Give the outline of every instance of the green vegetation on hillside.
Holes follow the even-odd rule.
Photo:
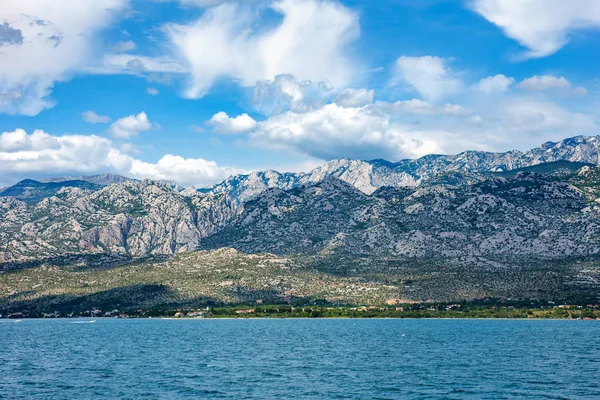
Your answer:
[[[149,310],[157,315],[172,315],[179,309],[189,310],[210,307],[214,310],[212,316],[237,316],[233,307],[257,307],[255,315],[271,314],[269,306],[285,304],[287,308],[318,307],[319,316],[368,317],[360,307],[381,316],[397,316],[396,307],[402,307],[403,316],[419,316],[422,311],[429,316],[430,309],[412,308],[411,304],[446,304],[457,301],[475,301],[479,299],[494,298],[504,301],[520,299],[527,309],[553,300],[556,304],[597,304],[600,298],[597,282],[600,271],[599,264],[593,260],[581,261],[568,266],[550,263],[518,268],[491,268],[486,271],[469,269],[463,266],[437,262],[409,264],[389,259],[376,261],[322,258],[288,258],[265,254],[245,254],[232,249],[186,253],[171,257],[132,259],[124,257],[74,256],[23,263],[0,265],[0,314],[22,313],[33,317],[56,312],[60,315],[89,315],[94,308],[104,313],[118,310],[127,312]],[[309,316],[314,309],[303,314],[296,311],[292,316]]]

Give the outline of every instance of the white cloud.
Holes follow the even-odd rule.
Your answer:
[[[82,118],[85,122],[92,123],[107,123],[111,121],[111,117],[99,115],[93,111],[89,110],[82,113]]]
[[[221,111],[213,115],[206,123],[206,125],[212,126],[215,132],[225,134],[235,134],[248,132],[256,127],[257,123],[252,117],[245,113],[234,117],[229,117],[226,113]]]
[[[413,137],[403,127],[391,124],[391,115],[368,106],[347,108],[334,104],[328,104],[320,109],[302,113],[287,112],[260,123],[255,131],[250,134],[250,141],[258,145],[286,148],[320,159],[331,159],[345,157],[364,159],[379,158],[395,159],[418,156],[438,152],[442,149],[431,141]]]
[[[600,2],[595,0],[472,0],[472,8],[489,21],[500,27],[507,36],[515,40],[525,47],[529,49],[523,56],[527,58],[537,58],[551,55],[568,43],[570,32],[579,29],[600,27]]]
[[[100,74],[126,74],[146,76],[150,80],[162,81],[164,79],[170,80],[172,78],[165,78],[169,75],[162,75],[163,79],[158,73],[171,73],[178,74],[190,72],[185,67],[178,62],[166,56],[154,57],[132,54],[108,54],[104,56],[100,65],[85,68],[85,72]]]
[[[195,159],[191,158],[186,159],[180,156],[168,154],[159,159],[157,163],[149,163],[138,160],[133,160],[129,173],[131,177],[159,180],[163,179],[172,180],[184,185],[193,185],[196,187],[204,187],[218,182],[232,175],[245,172],[238,168],[219,167],[215,161],[209,161],[199,158]]]
[[[152,124],[149,120],[145,112],[142,112],[136,115],[130,115],[119,119],[112,124],[109,128],[109,132],[114,136],[118,138],[125,139],[139,135],[140,132],[152,129]]]
[[[23,42],[23,37],[22,32],[18,29],[12,28],[7,22],[3,22],[5,23],[0,24],[0,45],[21,45]]]
[[[253,102],[256,109],[264,115],[270,115],[279,114],[289,110],[297,112],[305,112],[311,109],[322,107],[332,95],[334,90],[331,86],[324,82],[313,82],[309,80],[300,80],[296,77],[290,74],[277,75],[273,80],[262,80],[257,82],[254,91]]]
[[[374,96],[374,90],[361,89],[357,89],[347,88],[338,94],[334,102],[344,107],[357,107],[372,103]]]
[[[571,83],[563,76],[559,77],[548,75],[537,76],[537,75],[524,80],[517,85],[520,89],[536,92],[547,91],[555,91],[565,95],[571,94],[578,96],[583,96],[587,95],[587,90],[582,87],[573,87]]]
[[[156,83],[161,84],[167,86],[171,86],[173,83],[173,78],[170,74],[166,73],[161,74],[159,73],[150,73],[146,78],[146,80],[150,83]]]
[[[222,167],[216,163],[199,158],[194,159],[165,154],[156,164],[139,160],[126,153],[132,151],[124,146],[117,149],[109,139],[93,135],[76,135],[54,136],[38,129],[29,135],[22,128],[17,130],[0,134],[0,174],[2,178],[2,184],[11,184],[20,179],[29,178],[41,179],[62,176],[74,176],[110,172],[136,178],[165,179],[173,180],[183,185],[207,186],[215,183],[233,174],[246,172],[238,168]]]
[[[150,87],[146,89],[146,93],[152,96],[155,96],[159,94],[159,91],[155,88]]]
[[[175,2],[179,3],[183,7],[196,7],[205,8],[217,6],[226,3],[234,3],[247,4],[258,3],[262,0],[152,0],[155,2],[162,3],[171,2]]]
[[[263,121],[248,124],[231,122],[237,120],[226,115],[215,119],[223,121],[226,131],[251,129],[248,133],[247,144],[266,148],[281,149],[305,155],[313,162],[343,157],[364,159],[383,158],[394,160],[417,157],[433,153],[455,153],[469,149],[503,151],[514,148],[527,149],[549,140],[558,140],[574,134],[595,134],[598,128],[594,116],[571,111],[551,102],[513,92],[508,92],[501,96],[474,97],[470,109],[456,104],[435,104],[416,99],[388,103],[380,101],[360,107],[346,107],[336,104],[329,104],[303,112],[286,112]],[[72,135],[54,136],[39,130],[29,134],[21,129],[0,134],[0,175],[4,178],[2,183],[10,183],[26,177],[34,178],[107,172],[117,173],[138,178],[171,179],[186,185],[206,186],[233,174],[243,172],[240,168],[225,167],[201,158],[183,158],[169,153],[154,163],[135,158],[136,148],[127,144],[115,146],[109,139],[97,136]],[[139,129],[139,124],[124,124],[131,129]],[[148,119],[133,115],[132,120]]]
[[[21,40],[4,41],[2,47],[2,59],[6,62],[0,62],[0,112],[14,114],[35,115],[47,108],[52,107],[55,103],[50,97],[54,83],[69,80],[72,74],[82,69],[94,55],[96,48],[93,44],[99,31],[110,25],[115,15],[124,9],[127,4],[127,0],[100,0],[88,3],[77,0],[63,0],[58,7],[54,2],[40,0],[3,0],[0,24],[8,24],[8,28],[14,35],[18,30]]]
[[[282,173],[289,172],[294,173],[309,172],[314,169],[322,165],[323,165],[323,160],[309,157],[309,158],[303,161],[292,163],[281,164],[274,166],[271,165],[264,168],[257,169],[259,170],[266,170],[271,169]]]
[[[480,91],[488,94],[502,92],[506,92],[513,83],[514,85],[515,79],[511,77],[507,77],[501,73],[496,75],[481,79],[476,86],[476,89]]]
[[[392,160],[417,157],[433,153],[456,153],[467,150],[505,151],[513,148],[528,149],[548,140],[558,140],[570,135],[583,134],[595,134],[597,130],[594,116],[570,111],[551,102],[519,96],[508,93],[507,95],[472,99],[472,110],[456,104],[436,104],[417,99],[389,103],[381,101],[361,107],[343,107],[337,104],[328,104],[320,108],[301,113],[289,111],[257,123],[257,127],[248,136],[249,143],[255,146],[287,150],[315,158],[326,160],[344,157],[364,159],[381,158]]]
[[[336,86],[343,86],[351,78],[357,62],[351,61],[346,53],[346,46],[359,35],[358,15],[339,3],[327,0],[281,0],[271,4],[271,10],[283,18],[277,26],[261,24],[262,18],[257,12],[241,5],[225,4],[209,9],[196,21],[188,25],[170,24],[165,27],[176,53],[181,54],[183,60],[192,72],[189,86],[184,94],[189,98],[199,98],[205,95],[216,80],[224,77],[234,79],[244,86],[254,86],[257,81],[271,79],[280,74],[292,74],[300,78],[316,82],[327,81]]]
[[[387,110],[391,112],[420,115],[457,115],[457,116],[469,114],[472,112],[459,105],[449,103],[440,105],[434,104],[417,99],[410,99],[412,100],[398,101],[394,103],[378,102],[376,104],[377,108],[381,110]]]
[[[116,171],[127,170],[131,160],[112,147],[110,140],[94,135],[89,136],[77,135],[53,136],[38,129],[29,135],[24,130],[18,129],[13,132],[5,132],[0,135],[0,173],[10,176],[27,177],[31,174],[48,177],[50,173],[58,176],[69,172],[91,173],[104,169]]]
[[[463,84],[461,80],[457,78],[455,73],[447,67],[444,59],[438,57],[432,56],[413,57],[401,56],[396,61],[395,81],[404,81],[411,85],[423,98],[429,101],[436,101],[455,94],[459,92],[462,88]]]
[[[202,133],[206,131],[206,129],[201,126],[195,125],[191,125],[187,127],[190,129],[190,130],[198,133]]]
[[[5,132],[0,135],[0,152],[5,153],[14,153],[32,151],[37,151],[45,149],[56,149],[59,145],[59,141],[40,130],[35,130],[30,136],[22,129],[16,129],[15,131],[9,132]]]
[[[127,40],[129,41],[120,41],[116,43],[111,46],[112,50],[120,53],[130,51],[136,48],[136,43],[131,40]]]
[[[528,99],[515,99],[513,98],[502,103],[496,118],[499,125],[504,124],[504,129],[509,132],[516,134],[528,132],[535,132],[539,133],[550,132],[560,133],[561,137],[570,136],[581,133],[589,133],[594,132],[597,128],[593,116],[583,114],[575,112],[571,112],[551,102]]]
[[[288,111],[302,113],[323,108],[326,104],[333,103],[344,108],[361,107],[373,103],[374,95],[374,90],[362,88],[361,89],[347,88],[340,91],[322,82],[316,83],[309,81],[301,81],[292,75],[278,75],[275,79],[267,81],[259,81],[254,90],[254,106],[265,115],[278,115]],[[417,114],[465,114],[469,111],[455,104],[445,104],[437,105],[418,99],[414,99],[393,103],[377,102],[378,107],[394,108],[394,111]]]
[[[258,2],[258,0],[179,0],[180,4],[187,6],[194,6],[206,8],[207,7],[213,7],[225,3],[230,2],[249,3]]]
[[[572,95],[577,96],[584,96],[588,95],[588,90],[583,87],[574,87],[571,92]]]
[[[558,89],[568,89],[572,86],[569,81],[563,77],[557,77],[549,75],[537,76],[537,75],[526,79],[517,85],[521,89],[533,91],[540,91]]]

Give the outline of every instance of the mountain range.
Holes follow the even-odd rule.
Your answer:
[[[254,172],[250,174],[234,176],[202,191],[208,193],[225,193],[238,203],[242,203],[268,188],[276,187],[285,190],[295,187],[322,181],[325,177],[332,176],[350,184],[366,194],[370,194],[382,187],[415,187],[436,177],[454,173],[468,174],[506,171],[556,161],[568,161],[600,165],[600,136],[577,136],[557,142],[547,142],[536,148],[525,152],[515,151],[500,153],[477,151],[468,151],[453,155],[430,155],[417,159],[407,159],[395,163],[383,160],[368,161],[345,159],[333,160],[307,173],[281,173],[271,170]]]
[[[289,274],[309,270],[354,282],[344,290],[351,291],[352,285],[396,291],[401,299],[430,300],[491,297],[512,298],[548,298],[596,294],[600,280],[600,268],[596,267],[600,248],[600,137],[577,136],[558,142],[549,142],[529,151],[498,153],[469,151],[455,155],[432,155],[393,163],[382,160],[367,161],[344,159],[331,161],[307,173],[254,172],[247,175],[234,176],[206,189],[183,188],[173,182],[140,181],[111,175],[57,179],[47,182],[25,180],[0,192],[0,269],[10,274],[71,256],[126,258],[131,262],[198,251],[205,255],[197,262],[210,263],[212,252],[225,248],[236,249],[236,260],[261,255],[280,258]],[[274,283],[279,293],[285,293],[280,280]],[[310,289],[304,295],[317,296]]]

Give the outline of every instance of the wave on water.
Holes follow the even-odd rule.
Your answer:
[[[70,322],[73,324],[86,324],[95,323],[96,321],[97,320],[93,320],[89,321],[78,321]]]

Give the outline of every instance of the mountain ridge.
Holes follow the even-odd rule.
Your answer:
[[[308,172],[296,173],[281,173],[272,170],[255,172],[230,177],[208,188],[201,190],[205,193],[226,193],[240,204],[256,195],[266,188],[275,187],[286,189],[321,180],[325,176],[334,176],[353,185],[365,193],[370,194],[383,186],[416,186],[442,173],[453,172],[497,172],[511,170],[559,160],[600,165],[600,136],[576,136],[556,142],[546,142],[538,147],[524,152],[513,150],[500,153],[470,150],[453,155],[427,155],[417,159],[406,159],[395,162],[379,159],[368,161],[344,158],[330,161]]]
[[[365,224],[364,215],[379,216],[386,235],[397,238],[400,233],[389,231],[389,225],[415,226],[418,231],[440,229],[441,220],[448,226],[470,226],[467,221],[478,215],[467,212],[475,203],[495,228],[502,225],[528,224],[531,218],[540,226],[574,236],[570,229],[586,227],[587,231],[574,238],[572,243],[578,243],[596,230],[596,213],[598,209],[600,168],[586,165],[576,170],[564,169],[564,162],[544,164],[543,173],[521,171],[505,177],[499,174],[459,174],[415,186],[382,186],[369,195],[353,185],[329,174],[322,179],[285,190],[278,187],[267,188],[240,206],[229,195],[194,192],[180,192],[169,184],[152,181],[128,181],[90,190],[83,187],[62,187],[52,195],[34,203],[8,196],[0,197],[0,260],[27,259],[71,253],[116,253],[143,256],[153,254],[171,254],[194,250],[211,241],[222,247],[231,247],[252,221],[262,221],[251,229],[251,237],[258,241],[259,233],[272,228],[268,237],[280,240],[298,228],[298,220],[286,221],[278,233],[274,228],[277,220],[303,210],[296,218],[312,221],[299,237],[291,237],[285,247],[290,252],[308,237],[330,232],[346,237]],[[557,210],[562,210],[583,225],[568,225],[558,228],[548,228],[556,224]],[[243,240],[239,246],[242,251],[272,252],[278,249],[261,246],[245,247]],[[565,248],[556,243],[537,252],[541,256]],[[586,245],[582,244],[572,254],[588,255]],[[355,240],[353,247],[370,240],[363,238]],[[355,207],[353,214],[343,214],[348,207]],[[516,210],[521,210],[509,221],[505,220]],[[496,210],[494,215],[485,214],[490,207]],[[565,210],[563,202],[571,202]],[[313,251],[323,250],[308,246]]]
[[[6,260],[57,255],[65,252],[104,253],[118,252],[141,256],[149,254],[170,254],[197,249],[202,240],[229,226],[239,215],[246,215],[255,205],[254,199],[279,198],[288,202],[304,193],[333,189],[341,199],[354,191],[373,198],[368,201],[387,201],[378,192],[395,192],[395,196],[403,195],[407,199],[419,193],[450,193],[454,196],[475,196],[470,190],[483,182],[511,178],[502,166],[511,165],[518,181],[525,181],[534,175],[538,181],[547,173],[568,186],[577,170],[596,171],[591,161],[597,162],[600,151],[600,137],[577,136],[558,142],[548,142],[527,152],[490,153],[469,151],[452,156],[435,155],[393,163],[383,160],[365,161],[346,159],[335,160],[318,167],[308,173],[281,173],[271,170],[231,177],[210,189],[198,191],[191,188],[185,190],[173,181],[139,181],[111,175],[93,176],[96,182],[119,182],[100,185],[87,181],[40,182],[32,180],[24,180],[0,193],[0,260]],[[590,207],[595,207],[595,189],[588,187],[579,196],[589,196]],[[280,203],[263,206],[263,211],[269,213],[276,209],[283,213]],[[412,212],[422,206],[410,203],[405,209]],[[392,215],[396,215],[396,210],[380,211]],[[352,197],[342,201],[357,202],[357,197]],[[544,175],[530,174],[543,169]],[[290,207],[302,207],[292,202]],[[310,210],[317,215],[319,210]]]
[[[182,193],[167,183],[151,181],[130,181],[91,190],[68,186],[32,205],[9,196],[0,199],[0,312],[37,308],[49,313],[56,309],[72,310],[75,304],[117,308],[125,302],[139,308],[164,307],[166,300],[173,308],[193,301],[234,302],[301,302],[394,304],[404,301],[454,301],[483,298],[599,301],[600,293],[600,167],[587,165],[566,173],[562,163],[548,163],[537,172],[519,171],[507,177],[498,174],[452,173],[414,187],[381,187],[369,195],[334,176],[286,190],[275,187],[266,189],[239,206],[226,194]],[[162,287],[167,298],[145,289]]]
[[[308,172],[279,172],[275,170],[254,171],[248,174],[233,175],[209,187],[197,189],[198,192],[208,194],[227,194],[238,206],[271,186],[286,190],[309,183],[315,183],[329,176],[334,176],[353,185],[365,193],[370,194],[384,186],[403,187],[415,187],[440,175],[454,172],[465,173],[502,172],[555,161],[569,161],[596,165],[600,165],[600,136],[583,136],[579,135],[556,142],[548,141],[535,148],[525,151],[492,152],[469,150],[454,155],[432,154],[415,159],[405,159],[394,163],[383,159],[363,160],[344,158],[329,161]],[[69,182],[84,181],[100,186],[137,180],[114,174],[100,174],[89,176],[56,178],[41,182],[55,182],[69,187]],[[191,193],[196,189],[192,187],[185,188],[172,180],[162,180],[180,192]],[[0,190],[0,195],[5,194],[19,184]]]
[[[600,298],[600,176],[600,168],[586,165],[565,175],[560,163],[553,168],[545,164],[542,173],[523,171],[504,177],[494,173],[472,183],[450,184],[433,182],[414,187],[381,187],[370,195],[333,176],[286,190],[270,187],[239,207],[226,194],[180,193],[167,184],[147,180],[119,183],[95,191],[69,187],[33,205],[10,197],[0,198],[0,285],[7,295],[0,294],[0,307],[68,307],[74,295],[118,288],[111,304],[120,304],[129,295],[149,306],[163,304],[151,294],[139,289],[152,285],[177,289],[170,301],[181,302],[211,293],[217,301],[286,301],[292,297],[336,302],[431,301],[448,301],[491,297],[505,299]],[[219,264],[224,255],[228,266]],[[270,259],[269,265],[257,261]]]

